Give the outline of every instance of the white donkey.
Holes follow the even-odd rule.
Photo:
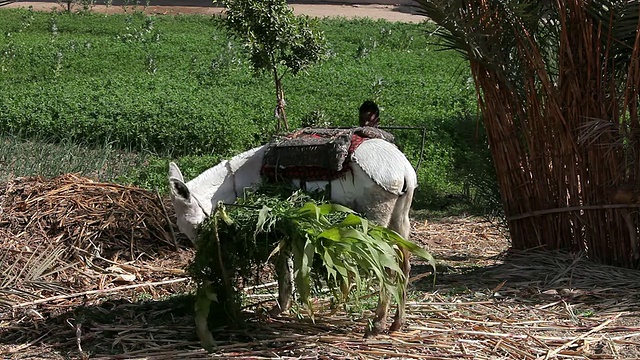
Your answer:
[[[403,153],[394,145],[382,139],[371,139],[363,142],[351,156],[351,170],[341,177],[332,181],[329,187],[331,200],[351,208],[365,215],[369,220],[395,231],[408,240],[410,233],[410,224],[409,213],[414,191],[417,185],[417,177],[415,171]],[[176,215],[179,229],[193,241],[197,238],[196,229],[214,209],[218,202],[233,203],[242,193],[245,188],[256,186],[262,182],[261,169],[266,146],[261,146],[238,155],[207,170],[186,184],[179,169],[175,163],[169,165],[169,180],[172,200]],[[289,308],[291,303],[292,281],[291,268],[286,266],[278,272],[279,295],[278,304],[271,312],[273,316]],[[379,300],[372,331],[373,335],[384,331],[390,304],[388,298]],[[405,309],[399,303],[390,331],[397,330],[403,325]],[[305,182],[306,190],[327,189],[327,181]],[[410,270],[409,255],[405,250],[402,267],[407,280]],[[294,185],[299,187],[300,181],[294,180]]]

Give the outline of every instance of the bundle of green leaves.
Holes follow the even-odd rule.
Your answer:
[[[285,254],[293,254],[294,277],[299,298],[313,316],[313,310],[310,306],[310,297],[315,284],[324,284],[336,297],[337,302],[347,301],[349,292],[369,290],[369,286],[375,285],[381,296],[392,296],[399,304],[405,285],[405,275],[401,269],[402,253],[398,248],[402,247],[434,264],[433,258],[425,250],[405,239],[395,232],[370,222],[347,207],[326,201],[320,194],[310,194],[280,186],[268,184],[255,191],[248,193],[231,206],[220,205],[215,212],[200,228],[197,253],[190,269],[191,274],[198,282],[216,295],[215,299],[225,306],[228,317],[236,321],[241,300],[238,290],[240,281],[250,279],[272,258]]]

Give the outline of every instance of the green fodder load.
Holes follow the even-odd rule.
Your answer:
[[[433,258],[423,249],[403,238],[395,232],[370,222],[347,207],[329,202],[317,194],[310,195],[302,192],[272,185],[265,185],[256,191],[248,193],[231,206],[220,205],[214,213],[200,228],[197,254],[190,268],[191,275],[200,283],[199,299],[206,297],[222,305],[224,314],[230,320],[237,322],[242,299],[239,287],[259,276],[258,271],[279,255],[292,254],[296,290],[300,300],[313,316],[310,298],[313,291],[322,287],[328,288],[338,302],[346,301],[350,292],[364,290],[373,285],[381,296],[391,296],[399,303],[405,286],[405,276],[400,267],[402,253],[397,247],[406,247],[413,253],[433,263]]]

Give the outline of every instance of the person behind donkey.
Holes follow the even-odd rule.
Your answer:
[[[388,132],[381,129],[379,129],[380,121],[379,112],[379,108],[376,103],[370,100],[365,100],[359,108],[359,128],[357,128],[355,133],[366,138],[381,138],[393,143],[395,142],[394,136]]]
[[[369,100],[365,100],[362,104],[359,109],[359,126],[364,127],[364,126],[377,127],[379,126],[380,119],[379,118],[379,109],[376,103]]]

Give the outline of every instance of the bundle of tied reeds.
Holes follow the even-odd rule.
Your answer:
[[[514,1],[469,0],[452,2],[418,0],[426,14],[444,29],[442,35],[446,45],[461,51],[469,60],[496,170],[513,246],[520,249],[542,246],[548,249],[565,249],[585,252],[590,259],[626,267],[636,267],[640,256],[638,248],[639,202],[638,196],[640,168],[638,105],[640,87],[639,26],[640,4],[630,1]]]

